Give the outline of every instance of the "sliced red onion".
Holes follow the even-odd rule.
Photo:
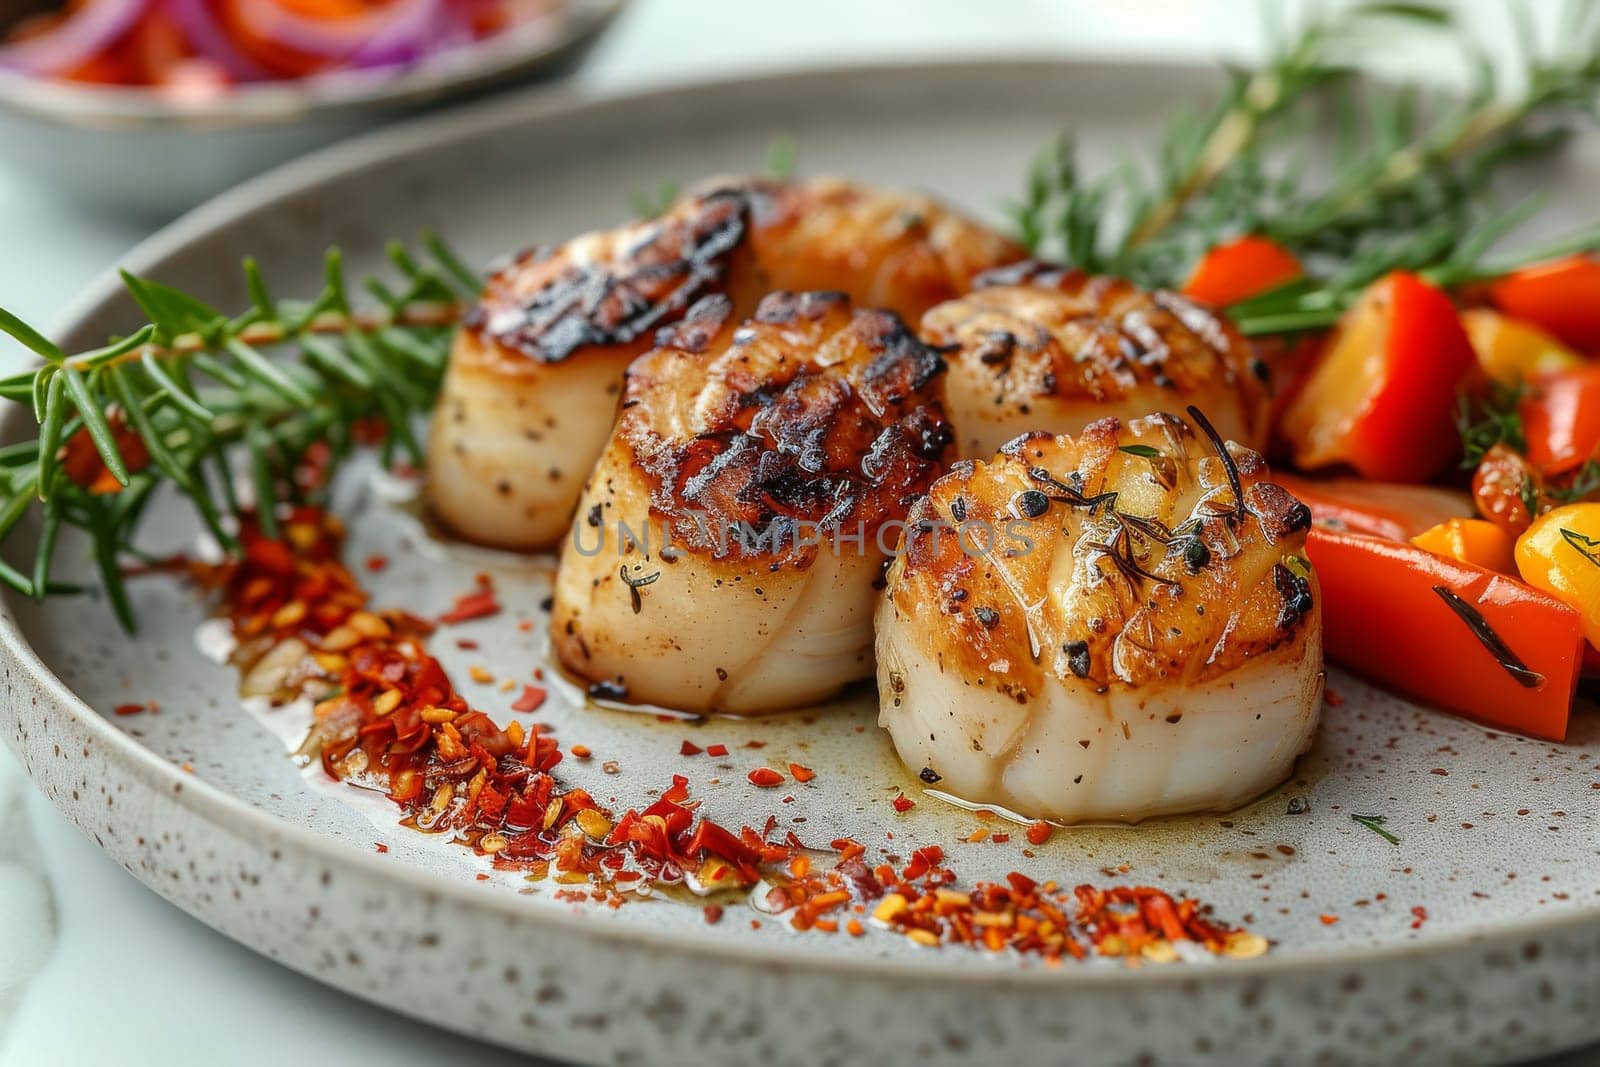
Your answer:
[[[10,45],[0,46],[0,66],[33,76],[49,76],[67,73],[91,59],[123,35],[145,14],[150,0],[89,0],[85,5],[48,32]]]
[[[388,24],[350,56],[349,63],[356,68],[366,68],[414,63],[438,48],[440,38],[449,31],[443,20],[448,13],[441,0],[427,0],[407,5],[405,0],[401,0],[401,6],[410,6],[408,10]]]
[[[217,20],[212,9],[212,0],[161,0],[168,15],[180,28],[188,42],[199,55],[214,62],[226,72],[230,79],[239,82],[265,80],[271,77],[270,73],[248,57],[235,46]]]
[[[240,18],[253,35],[299,52],[342,60],[355,56],[380,37],[395,42],[419,41],[424,48],[439,8],[439,0],[396,0],[381,10],[368,15],[340,18],[307,17],[285,9],[273,0],[239,0],[237,9]]]

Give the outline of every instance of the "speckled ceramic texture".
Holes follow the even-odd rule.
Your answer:
[[[143,629],[136,642],[121,636],[99,598],[8,604],[1,620],[5,739],[52,802],[136,877],[225,934],[337,987],[474,1036],[562,1058],[616,1063],[855,1063],[867,1056],[926,1062],[1479,1062],[1521,1058],[1600,1037],[1600,715],[1582,709],[1564,747],[1492,732],[1388,697],[1336,671],[1317,745],[1285,786],[1240,811],[1117,827],[1063,829],[1028,856],[1025,841],[962,843],[981,820],[931,797],[894,761],[867,692],[811,713],[754,722],[687,722],[583,707],[558,692],[532,716],[596,755],[562,763],[562,775],[618,807],[642,803],[682,771],[713,818],[759,822],[771,811],[808,842],[852,834],[887,859],[935,842],[966,881],[1022,870],[1043,880],[1150,883],[1198,895],[1275,941],[1265,958],[1129,968],[1109,961],[1058,967],[950,948],[926,951],[881,931],[860,939],[804,934],[735,906],[713,927],[698,908],[659,898],[613,909],[555,901],[550,886],[494,872],[464,850],[398,827],[385,805],[298,769],[285,753],[305,722],[293,709],[253,715],[236,700],[234,674],[199,653],[193,634],[206,609],[177,582],[155,577],[133,585]],[[128,267],[233,303],[232,266],[245,251],[259,255],[280,292],[313,289],[322,246],[337,241],[359,269],[377,264],[385,237],[435,226],[477,258],[618,219],[632,190],[758,165],[774,133],[794,137],[803,169],[925,187],[991,215],[1037,143],[1069,124],[1096,158],[1145,141],[1172,103],[1209,89],[1209,75],[1188,69],[1015,63],[801,75],[582,105],[516,100],[379,136],[296,165],[209,206],[133,254]],[[553,563],[455,547],[432,537],[415,509],[358,469],[340,486],[354,560],[383,552],[392,563],[372,579],[376,602],[439,611],[483,569],[494,571],[507,612],[443,632],[435,649],[461,678],[473,664],[520,682],[546,661],[540,608]],[[88,344],[127,321],[127,308],[103,288],[75,316],[67,340]],[[815,781],[776,791],[748,786],[747,770],[794,760],[817,770]],[[158,509],[150,547],[185,546],[195,527],[181,506]],[[1594,173],[1596,146],[1580,143],[1567,170],[1540,177],[1559,196]],[[516,694],[468,684],[469,698],[504,719]],[[729,745],[728,758],[678,756],[683,739]],[[1365,811],[1384,813],[1396,846],[1348,818]],[[160,713],[112,717],[114,705],[151,699]],[[83,546],[63,543],[57,559],[81,567]],[[903,789],[918,805],[898,816],[889,803]],[[5,425],[15,437],[27,415],[14,410]]]

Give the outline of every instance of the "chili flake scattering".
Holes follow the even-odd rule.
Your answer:
[[[547,694],[543,688],[531,685],[525,685],[522,694],[512,706],[512,710],[519,712],[532,712],[542,706],[545,701]]]
[[[477,577],[476,588],[471,592],[457,597],[451,609],[439,617],[439,623],[447,625],[495,615],[501,611],[501,606],[496,598],[492,582],[488,575],[482,573]]]
[[[651,804],[615,815],[580,787],[563,785],[553,772],[564,756],[547,727],[513,721],[503,728],[467,703],[425,645],[434,624],[405,611],[370,611],[367,594],[339,558],[344,528],[333,515],[300,507],[284,521],[282,540],[266,538],[254,523],[244,523],[240,557],[217,567],[195,567],[201,577],[220,590],[238,642],[235,660],[249,684],[262,685],[257,668],[270,663],[269,695],[283,703],[303,694],[317,698],[305,752],[335,779],[382,790],[399,807],[402,826],[449,835],[501,868],[556,881],[558,900],[598,900],[617,907],[648,886],[682,884],[699,893],[755,889],[771,913],[786,915],[793,929],[864,936],[872,925],[925,946],[960,945],[1040,956],[1049,962],[1098,956],[1162,962],[1178,959],[1183,944],[1233,958],[1258,955],[1268,947],[1264,938],[1214,920],[1204,905],[1148,887],[1062,888],[1012,871],[1003,883],[979,883],[963,891],[937,844],[916,849],[902,868],[868,865],[864,844],[842,837],[825,848],[808,846],[770,814],[760,828],[729,829],[702,814],[681,774]],[[438,621],[448,624],[500,611],[487,575]],[[775,787],[787,781],[780,771],[760,766],[747,776],[758,787]],[[529,685],[513,708],[529,712],[544,702],[545,690]],[[726,745],[697,746],[684,740],[681,754],[727,756]],[[1027,840],[1040,845],[1050,834],[1048,823],[1028,827]],[[801,784],[816,777],[811,769],[793,762],[788,771]],[[719,922],[724,906],[712,903],[703,908],[707,924]],[[893,802],[899,812],[913,805],[902,793]],[[571,745],[573,757],[589,758],[586,746]]]

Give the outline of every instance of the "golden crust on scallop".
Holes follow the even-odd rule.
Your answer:
[[[720,556],[740,549],[727,532],[736,528],[773,533],[775,542],[794,546],[799,539],[784,532],[803,523],[814,536],[862,526],[871,537],[883,522],[903,517],[910,502],[940,475],[952,438],[936,397],[943,361],[890,312],[855,308],[839,293],[773,293],[761,302],[754,317],[730,333],[728,301],[714,298],[661,338],[664,345],[629,368],[615,441],[624,444],[650,488],[651,515],[669,524],[675,545]],[[796,561],[815,550],[802,545],[787,557]]]
[[[726,297],[708,297],[661,337],[662,346],[630,366],[619,420],[587,484],[556,577],[550,625],[555,652],[565,670],[609,697],[686,710],[754,714],[815,703],[872,672],[873,619],[883,572],[907,510],[943,470],[952,439],[938,401],[943,361],[889,311],[853,309],[842,293],[774,293],[737,328]]]
[[[1125,418],[1195,402],[1208,412],[1225,436],[1254,445],[1261,445],[1268,399],[1260,376],[1265,366],[1234,327],[1216,313],[1172,292],[1144,290],[1123,280],[1043,267],[1030,261],[984,274],[971,294],[933,308],[920,322],[923,339],[947,352],[951,365],[951,416],[956,423],[963,454],[984,459],[1013,434],[1035,429],[1074,434],[1092,419],[1113,414]]]
[[[755,178],[703,183],[658,218],[584,236],[559,247],[529,250],[493,274],[463,326],[489,356],[496,354],[553,363],[572,358],[590,346],[648,345],[655,329],[675,322],[703,295],[728,293],[736,315],[746,315],[770,290],[842,290],[863,305],[886,308],[914,318],[931,306],[966,291],[977,274],[1017,259],[1021,251],[992,231],[921,195],[876,190],[839,179],[823,178],[800,182]]]
[[[731,186],[682,199],[660,218],[582,236],[560,247],[530,249],[490,276],[480,300],[463,322],[463,332],[476,340],[485,359],[499,355],[503,370],[514,371],[518,359],[555,364],[579,356],[586,348],[620,346],[648,348],[656,329],[674,322],[701,297],[724,289],[737,259],[746,256],[750,202],[746,191]]]
[[[1310,511],[1268,478],[1267,466],[1258,454],[1230,442],[1224,461],[1214,443],[1185,419],[1158,414],[1124,425],[1114,418],[1094,423],[1075,439],[1035,433],[1016,439],[991,463],[960,462],[911,510],[903,555],[891,573],[889,593],[895,611],[939,649],[940,667],[1027,704],[1052,680],[1094,688],[1193,685],[1219,677],[1252,658],[1295,641],[1311,616],[1316,587],[1302,556]]]
[[[915,193],[877,189],[838,178],[823,177],[804,181],[755,180],[749,183],[754,223],[752,249],[773,283],[768,288],[796,291],[845,291],[858,306],[890,309],[914,324],[927,309],[969,291],[980,273],[1021,260],[1023,250],[990,228],[966,218],[933,198]]]

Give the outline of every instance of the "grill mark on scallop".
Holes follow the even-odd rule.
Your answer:
[[[886,519],[903,515],[907,501],[940,474],[951,436],[931,387],[943,369],[942,358],[922,343],[890,312],[853,309],[835,294],[774,294],[766,297],[754,318],[732,334],[723,350],[707,353],[668,348],[645,357],[630,370],[617,436],[629,446],[650,483],[653,513],[673,522],[675,536],[697,549],[723,550],[700,526],[745,523],[763,532],[788,523],[812,523],[820,533],[836,530],[848,519],[859,519],[871,530]],[[694,430],[688,437],[675,436],[675,426]]]
[[[1143,382],[1174,389],[1181,380],[1197,384],[1218,375],[1231,389],[1254,384],[1248,370],[1249,345],[1215,313],[1172,292],[1146,292],[1123,280],[1027,261],[979,274],[972,294],[929,313],[923,324],[924,337],[933,345],[980,348],[979,361],[994,365],[992,335],[1014,333],[1029,353],[1059,352],[1066,368],[1076,367],[1080,373],[1056,373],[1049,389],[1037,374],[1027,383],[1032,395],[1070,395],[1077,390],[1101,400],[1113,398]],[[1001,329],[995,324],[1015,316],[1021,329]],[[1050,325],[1028,321],[1029,314],[1049,315]],[[1168,372],[1183,372],[1176,380]]]
[[[495,277],[465,325],[501,345],[547,363],[560,362],[585,346],[629,343],[682,314],[701,297],[723,285],[732,255],[747,239],[751,209],[751,192],[740,188],[723,188],[698,196],[678,206],[661,219],[642,225],[615,257],[577,263],[563,249],[563,266],[548,252],[537,252],[531,264],[557,268],[530,295],[516,293],[516,273],[531,265],[526,258]]]

